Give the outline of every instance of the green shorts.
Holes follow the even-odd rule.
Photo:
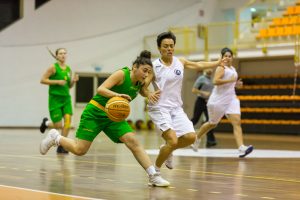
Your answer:
[[[62,120],[63,116],[66,114],[72,115],[73,114],[72,109],[72,104],[71,97],[69,96],[63,96],[53,95],[49,95],[49,111],[52,122],[56,123]]]
[[[127,133],[132,132],[134,132],[133,131],[129,124],[125,120],[120,122],[115,122],[111,120],[108,118],[106,113],[92,104],[87,104],[87,105],[83,112],[81,116],[79,127],[76,133],[76,137],[80,139],[89,141],[93,141],[96,136],[102,131],[115,143],[122,143],[119,139],[119,138]]]

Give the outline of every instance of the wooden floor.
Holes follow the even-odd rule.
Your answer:
[[[271,199],[282,200],[300,200],[300,158],[264,158],[250,157],[243,159],[235,157],[212,157],[174,156],[175,169],[171,170],[162,167],[162,176],[171,182],[171,187],[165,188],[151,187],[147,186],[148,179],[145,172],[137,163],[129,151],[123,144],[115,145],[103,134],[97,137],[90,150],[85,156],[63,155],[57,155],[54,148],[45,156],[40,155],[38,149],[40,141],[46,135],[41,135],[37,129],[0,129],[0,200],[24,200],[47,199],[52,200],[71,199],[75,200],[90,199],[116,199],[129,200],[138,199],[165,200],[182,199],[225,200]],[[246,134],[245,143],[254,145],[256,150],[292,150],[299,154],[300,148],[300,136],[282,136]],[[140,132],[136,135],[146,149],[157,149],[163,141],[153,132]],[[217,133],[218,145],[213,149],[235,149],[233,134],[225,134]],[[151,155],[151,160],[155,161],[156,155]],[[72,131],[70,137],[74,137]]]

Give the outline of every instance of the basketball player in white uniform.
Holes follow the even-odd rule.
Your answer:
[[[199,145],[199,140],[201,137],[212,129],[216,127],[224,115],[226,116],[233,126],[233,130],[239,152],[239,157],[244,157],[253,151],[253,145],[245,146],[243,142],[243,137],[241,125],[241,121],[240,102],[236,95],[235,91],[235,87],[239,87],[242,86],[242,82],[237,79],[238,75],[235,69],[232,65],[233,55],[232,51],[228,48],[223,48],[221,52],[222,57],[224,66],[219,66],[216,70],[213,82],[215,85],[212,92],[207,104],[208,109],[209,121],[203,124],[199,130],[197,137],[198,139],[194,142],[193,148],[196,152]]]
[[[221,64],[221,59],[214,62],[192,62],[182,58],[173,57],[176,38],[172,32],[164,32],[157,36],[157,45],[161,55],[161,57],[153,62],[153,69],[156,81],[153,83],[155,89],[160,89],[161,93],[158,102],[148,105],[150,117],[156,126],[162,133],[162,137],[165,141],[165,144],[160,147],[160,151],[156,161],[156,168],[158,171],[164,162],[169,169],[173,169],[172,160],[172,152],[176,149],[185,147],[193,144],[196,138],[195,130],[194,130],[193,125],[185,113],[182,107],[181,91],[182,87],[182,82],[185,68],[200,70],[216,67]]]

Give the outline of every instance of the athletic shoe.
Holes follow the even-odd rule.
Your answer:
[[[166,161],[165,162],[165,166],[169,169],[173,169],[173,154],[171,153],[168,157]]]
[[[46,137],[44,138],[40,144],[40,153],[43,155],[45,155],[51,147],[56,145],[55,140],[59,134],[59,132],[55,129],[51,129],[48,133]]]
[[[161,177],[160,173],[156,172],[158,173],[152,174],[154,175],[149,175],[149,181],[148,185],[150,186],[165,187],[169,186],[170,184],[170,183]]]
[[[66,154],[70,153],[66,150],[60,145],[57,147],[57,153]]]
[[[44,133],[48,126],[47,127],[46,123],[48,120],[49,119],[45,117],[44,119],[43,117],[43,120],[40,126],[40,132],[43,133]]]
[[[196,139],[194,143],[194,144],[191,145],[191,149],[192,148],[194,152],[198,152],[199,144],[200,146],[201,139]]]
[[[171,153],[168,157],[166,161],[164,162],[165,166],[169,169],[173,169],[173,154]],[[165,145],[161,145],[160,148],[161,148]]]
[[[243,149],[240,148],[239,151],[239,155],[240,153],[239,157],[242,158],[246,156],[252,152],[254,148],[252,145],[248,145],[250,146],[247,146]]]

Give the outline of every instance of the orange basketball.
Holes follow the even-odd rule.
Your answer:
[[[105,106],[105,111],[110,119],[113,121],[118,122],[122,121],[126,119],[130,113],[130,108],[129,101],[126,99],[122,97],[113,97],[109,99]]]

